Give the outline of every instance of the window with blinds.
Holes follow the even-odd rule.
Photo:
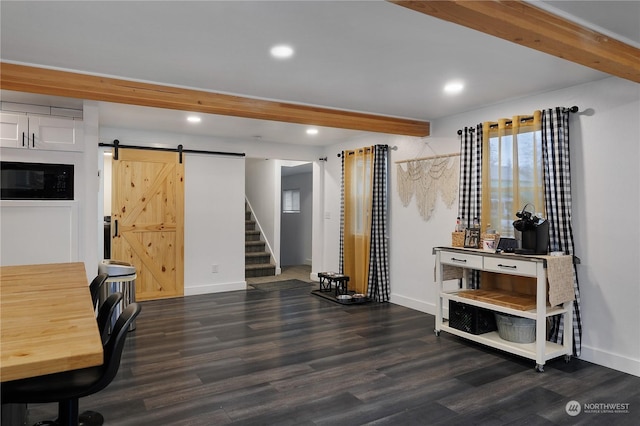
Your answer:
[[[290,190],[284,190],[282,194],[282,213],[300,213],[300,189],[292,189]]]

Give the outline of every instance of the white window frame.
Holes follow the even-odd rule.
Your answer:
[[[286,214],[297,214],[301,213],[300,204],[300,189],[296,188],[297,189],[288,189],[282,191],[282,212]]]

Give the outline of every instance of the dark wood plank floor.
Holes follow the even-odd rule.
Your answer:
[[[491,349],[445,334],[435,337],[433,316],[391,304],[344,306],[309,295],[310,288],[270,292],[251,290],[142,303],[143,309],[134,332],[130,332],[117,379],[105,390],[80,401],[80,409],[101,411],[108,425],[363,425],[469,425],[474,424],[503,425],[599,424],[636,425],[640,412],[640,378],[574,359],[566,365],[562,358],[548,363],[543,374],[534,372],[534,362]],[[628,403],[628,413],[582,413],[572,418],[564,408],[572,399],[583,405],[590,403]],[[55,418],[56,404],[30,405],[29,422]]]

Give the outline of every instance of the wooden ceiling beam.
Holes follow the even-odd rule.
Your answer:
[[[464,26],[564,59],[613,75],[636,82],[640,82],[640,49],[612,38],[536,7],[526,2],[517,0],[509,1],[471,1],[467,0],[421,1],[387,0],[390,2],[424,14]]]
[[[430,122],[408,119],[273,101],[153,84],[62,71],[8,63],[0,63],[0,89],[90,100],[187,111],[248,118],[355,130],[422,137],[430,135]]]

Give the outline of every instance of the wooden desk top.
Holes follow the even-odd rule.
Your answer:
[[[0,381],[7,381],[99,365],[103,363],[103,350],[95,316],[92,306],[84,263],[64,263],[58,264],[10,266],[0,267]]]

